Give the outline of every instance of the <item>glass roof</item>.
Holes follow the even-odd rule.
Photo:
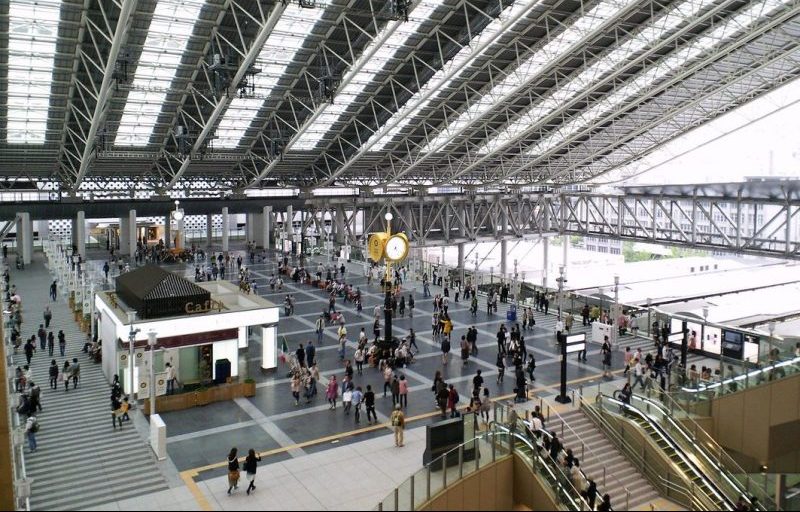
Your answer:
[[[293,62],[315,25],[323,16],[325,9],[320,7],[310,9],[301,7],[297,4],[293,3],[288,5],[269,36],[255,62],[255,67],[262,71],[253,77],[255,88],[254,98],[234,98],[218,124],[213,144],[215,148],[232,149],[237,147],[245,133],[263,105],[265,100],[284,76],[289,65]]]
[[[605,0],[579,18],[571,25],[535,52],[512,72],[507,75],[478,100],[474,102],[456,118],[449,121],[448,126],[444,128],[422,148],[420,152],[434,152],[439,150],[465,128],[499,104],[512,100],[522,87],[547,68],[550,63],[573,51],[578,51],[586,39],[590,37],[616,15],[633,4],[636,0]]]
[[[427,99],[417,103],[416,99],[432,90],[443,90],[459,78],[457,75],[448,79],[446,75],[450,73],[455,69],[460,69],[463,65],[474,53],[473,48],[481,45],[504,29],[509,19],[514,19],[519,13],[538,0],[518,0],[511,5],[506,7],[496,19],[492,20],[469,44],[464,46],[461,50],[428,80],[420,89],[393,116],[405,116],[400,121],[374,144],[372,148],[373,151],[382,151],[389,142],[419,114],[433,99],[433,95]],[[478,53],[473,56],[476,57],[484,53],[491,45],[487,45]]]
[[[170,87],[203,5],[206,0],[158,0],[138,64],[116,136],[115,146],[147,146],[166,97],[166,89]]]
[[[526,151],[527,155],[536,157],[556,147],[568,138],[598,119],[607,112],[621,105],[629,98],[662,79],[710,49],[748,29],[752,24],[763,17],[770,16],[773,12],[792,0],[763,0],[749,6],[727,21],[716,25],[712,30],[671,54],[656,66],[620,87],[613,93],[594,104],[591,108],[584,110],[547,137],[539,141]]]
[[[7,143],[12,144],[41,144],[45,142],[51,85],[60,16],[61,0],[40,0],[35,2],[15,0],[10,3],[8,18],[8,80],[7,99],[8,103],[7,130]]]
[[[355,67],[362,66],[346,86],[336,94],[332,103],[325,104],[320,107],[323,111],[294,142],[292,149],[303,150],[310,150],[316,147],[340,116],[373,81],[377,73],[383,70],[388,63],[410,45],[410,40],[421,31],[433,12],[444,4],[444,0],[423,0],[415,6],[410,13],[408,22],[390,22],[364,50]],[[381,44],[386,32],[392,30],[394,32]],[[381,46],[371,55],[375,45]]]
[[[715,0],[687,0],[649,24],[641,31],[587,68],[572,79],[562,84],[555,91],[533,105],[489,140],[478,150],[479,154],[490,153],[501,149],[515,140],[519,135],[572,98],[594,85],[600,78],[638,53],[654,44],[686,22],[699,15],[708,6]]]

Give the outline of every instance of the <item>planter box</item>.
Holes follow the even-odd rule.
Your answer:
[[[255,383],[231,383],[214,386],[203,391],[195,391],[171,395],[166,395],[157,397],[156,406],[156,412],[161,413],[187,409],[192,407],[203,406],[213,402],[228,401],[242,397],[250,397],[255,396]],[[149,399],[144,399],[143,412],[148,415],[150,411],[150,406]]]

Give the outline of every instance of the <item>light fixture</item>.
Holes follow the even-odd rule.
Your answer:
[[[393,219],[393,215],[391,212],[387,212],[385,215],[385,220],[390,221]]]
[[[183,220],[184,216],[184,214],[183,210],[179,208],[179,200],[175,200],[175,209],[172,213],[172,216],[175,221],[179,221]]]

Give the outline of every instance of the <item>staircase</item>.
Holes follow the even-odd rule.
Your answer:
[[[581,468],[588,477],[594,480],[597,484],[600,497],[604,494],[610,494],[614,510],[626,510],[645,509],[649,503],[659,498],[658,493],[632,463],[627,460],[581,410],[573,410],[560,415],[565,423],[562,436],[562,421],[557,417],[552,418],[546,425],[547,429],[558,434],[565,448],[571,448],[575,456],[579,458]],[[581,440],[587,445],[581,458]],[[626,508],[626,487],[630,494],[629,501]],[[605,483],[602,481],[605,470]]]
[[[38,450],[30,454],[25,445],[25,461],[28,477],[33,479],[30,502],[32,510],[77,510],[127,498],[167,489],[167,484],[148,445],[130,421],[121,429],[113,429],[111,422],[109,381],[103,374],[101,365],[92,362],[82,349],[86,335],[80,331],[63,296],[54,303],[49,300],[48,293],[51,278],[39,258],[23,271],[11,270],[11,282],[16,285],[22,298],[23,314],[22,335],[27,338],[38,329],[44,307],[49,304],[54,315],[50,327],[56,335],[60,329],[64,331],[67,341],[66,357],[60,357],[57,341],[53,357],[38,349],[31,362],[33,380],[41,389],[42,411],[37,414],[41,430],[36,434]],[[56,391],[49,388],[48,366],[53,358],[62,368],[65,359],[71,361],[74,356],[80,364],[80,380],[77,388],[65,392],[62,382]],[[14,356],[14,367],[25,365],[25,355],[21,352]]]

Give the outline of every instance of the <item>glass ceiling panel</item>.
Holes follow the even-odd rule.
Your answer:
[[[697,16],[716,0],[687,0],[655,20],[634,36],[597,61],[573,78],[523,112],[516,120],[510,123],[500,132],[485,142],[477,153],[484,154],[500,150],[516,140],[519,135],[569,100],[592,86],[607,73],[677,29],[686,22]]]
[[[390,22],[363,51],[361,56],[354,66],[360,69],[346,86],[342,88],[331,103],[324,104],[319,107],[326,113],[318,117],[294,142],[291,149],[302,150],[313,150],[344,112],[374,79],[376,75],[409,44],[409,39],[417,35],[436,10],[444,5],[444,0],[424,0],[416,4],[409,14],[409,22]],[[393,31],[381,45],[387,31]],[[373,54],[374,44],[380,46]],[[364,68],[359,67],[363,62]]]
[[[499,104],[512,100],[515,92],[528,83],[546,68],[548,64],[574,51],[579,51],[582,41],[590,38],[615,16],[629,7],[636,0],[605,0],[588,12],[543,46],[512,72],[507,75],[489,91],[453,120],[422,148],[421,152],[434,152],[439,150],[469,125]]]
[[[387,144],[421,112],[433,99],[434,95],[423,101],[417,103],[416,99],[432,90],[443,90],[459,79],[458,74],[448,80],[445,76],[455,69],[459,69],[475,52],[474,48],[479,47],[503,29],[510,19],[514,19],[525,9],[539,0],[518,0],[511,5],[506,7],[496,19],[489,23],[479,35],[475,37],[425,83],[417,93],[391,117],[403,116],[400,121],[373,145],[372,150],[377,151],[383,151]],[[478,57],[487,51],[491,45],[487,45],[478,53],[473,56]]]
[[[627,101],[631,97],[638,94],[655,83],[664,79],[670,74],[712,48],[729,39],[741,34],[760,18],[769,16],[793,0],[763,0],[749,6],[732,18],[721,24],[717,24],[715,28],[670,55],[656,66],[634,79],[577,116],[554,132],[528,149],[525,154],[534,157],[538,156],[556,147],[568,138],[598,119],[603,115]]]
[[[41,144],[45,142],[50,91],[60,15],[61,0],[40,0],[35,3],[22,0],[14,0],[9,4],[8,27],[7,143],[12,144]]]
[[[228,149],[236,148],[264,103],[264,99],[268,97],[295,58],[306,39],[325,12],[324,8],[301,8],[298,4],[292,3],[287,6],[273,29],[255,62],[255,67],[262,71],[254,76],[255,98],[234,98],[218,124],[213,144],[215,148]]]
[[[134,77],[132,89],[129,93],[114,143],[117,146],[147,146],[166,97],[166,90],[171,84],[202,8],[206,0],[158,0]]]

